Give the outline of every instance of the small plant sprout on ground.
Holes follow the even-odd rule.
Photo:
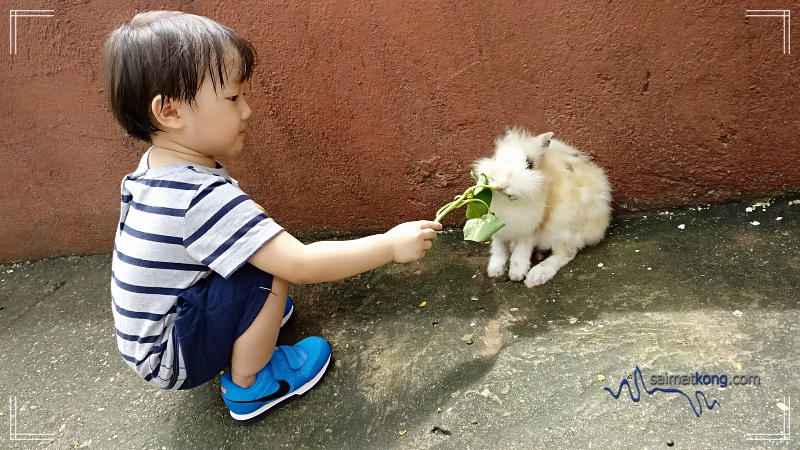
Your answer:
[[[488,184],[488,179],[484,173],[477,177],[471,171],[470,176],[476,181],[476,185],[469,188],[461,195],[456,197],[452,202],[446,204],[437,211],[435,221],[440,222],[447,214],[456,209],[466,205],[466,215],[467,221],[463,229],[464,240],[479,242],[484,242],[495,233],[506,225],[505,223],[490,211],[493,190],[499,192],[513,201],[513,197],[509,196],[498,189]]]

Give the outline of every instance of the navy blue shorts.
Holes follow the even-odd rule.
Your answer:
[[[175,333],[184,361],[187,377],[179,389],[189,389],[200,385],[212,379],[230,365],[234,341],[247,330],[263,307],[271,291],[273,276],[247,263],[226,279],[214,272],[179,295],[175,323]]]

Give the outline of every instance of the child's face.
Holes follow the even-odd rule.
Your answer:
[[[223,89],[218,86],[215,90],[211,77],[207,75],[195,98],[196,104],[183,109],[183,116],[186,126],[184,135],[187,141],[182,144],[192,150],[211,157],[231,156],[237,153],[242,149],[245,135],[246,122],[252,112],[244,98],[244,84],[237,81],[241,64],[228,74]]]

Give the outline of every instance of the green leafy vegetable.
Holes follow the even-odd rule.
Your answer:
[[[496,232],[505,226],[505,223],[489,210],[492,198],[492,191],[503,192],[488,184],[488,179],[484,173],[477,177],[471,172],[472,178],[476,181],[476,185],[469,188],[461,195],[456,197],[453,201],[445,205],[437,211],[435,222],[439,222],[451,211],[466,205],[466,216],[468,220],[464,227],[464,240],[479,242],[484,242]],[[513,197],[503,194],[509,197],[513,201]]]

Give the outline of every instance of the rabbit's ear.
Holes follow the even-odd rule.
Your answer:
[[[554,136],[554,132],[549,132],[538,135],[534,138],[539,141],[542,148],[548,148],[551,142],[552,137]]]
[[[528,141],[524,147],[524,151],[527,159],[533,167],[538,167],[539,162],[544,154],[550,146],[551,140],[554,135],[553,132],[547,132],[534,137],[529,137]]]

